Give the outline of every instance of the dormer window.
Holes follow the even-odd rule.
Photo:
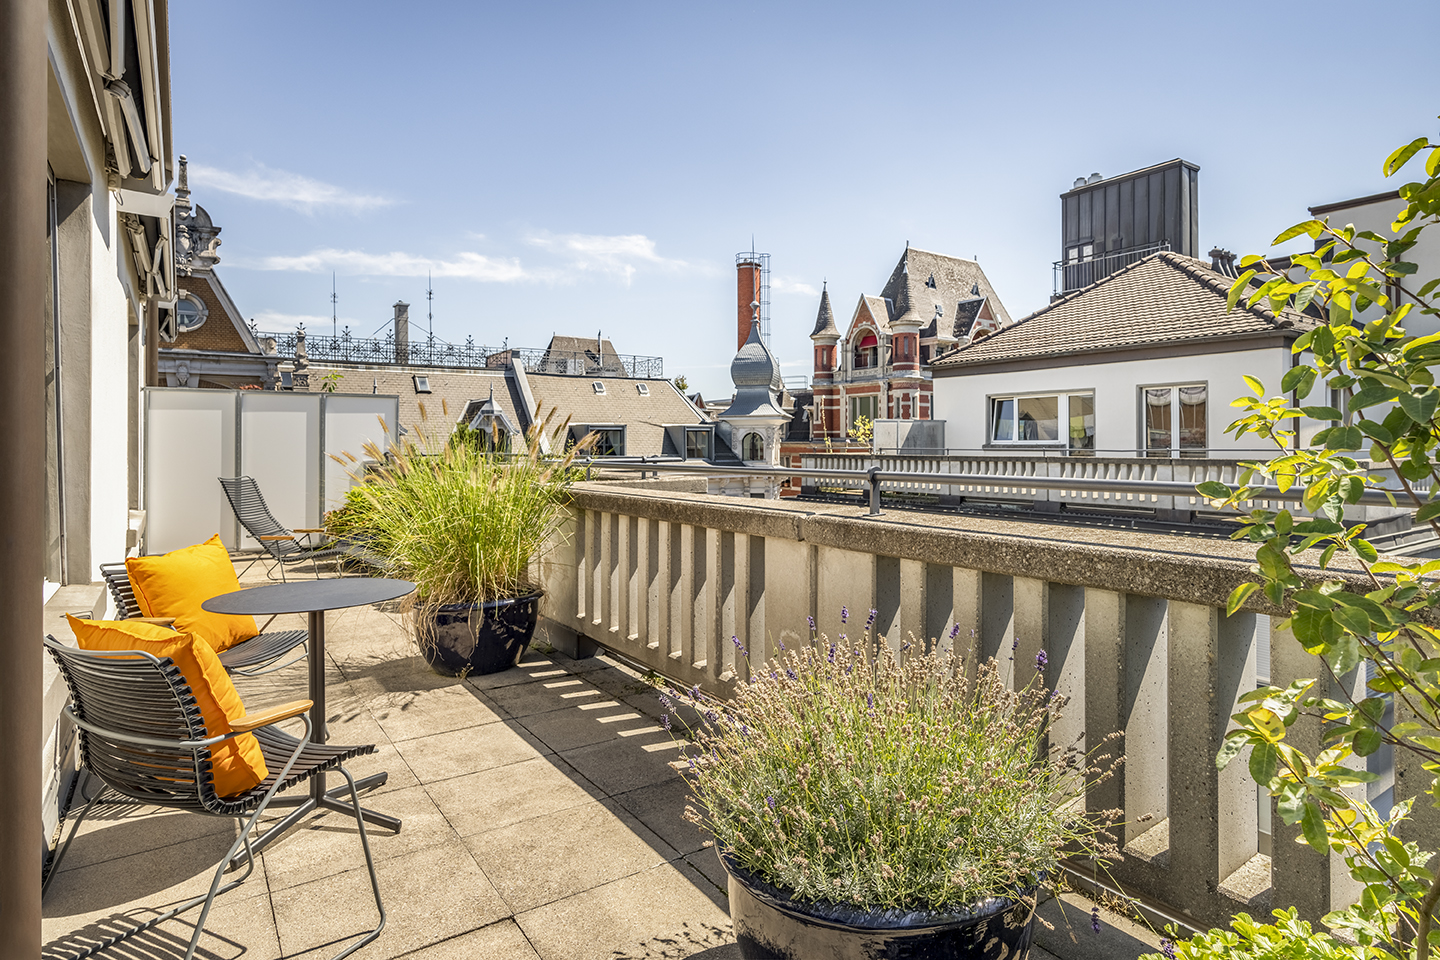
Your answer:
[[[642,383],[637,383],[636,386],[638,394],[642,396],[649,396],[650,394],[648,384]]]
[[[428,375],[413,375],[413,379],[414,389],[417,394],[430,394],[432,391],[428,381]]]
[[[592,389],[596,395],[606,395],[606,386],[604,381],[592,381]]]
[[[936,281],[932,272],[924,285],[928,288],[935,289],[936,287]]]

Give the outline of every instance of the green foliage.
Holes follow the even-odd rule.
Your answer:
[[[1440,280],[1415,277],[1417,265],[1404,259],[1424,230],[1440,221],[1440,145],[1421,138],[1394,151],[1383,165],[1387,177],[1423,154],[1427,179],[1398,188],[1407,205],[1386,236],[1312,218],[1281,232],[1276,244],[1305,234],[1316,242],[1315,252],[1293,256],[1288,272],[1255,255],[1242,259],[1245,272],[1229,291],[1230,304],[1263,302],[1272,310],[1309,310],[1321,321],[1296,341],[1297,364],[1280,382],[1281,395],[1267,398],[1264,384],[1246,377],[1253,394],[1233,401],[1242,414],[1227,431],[1271,440],[1279,448],[1276,458],[1246,463],[1237,487],[1209,481],[1196,488],[1207,499],[1244,510],[1265,485],[1303,491],[1303,511],[1251,509],[1236,536],[1255,543],[1257,581],[1237,587],[1226,606],[1230,614],[1260,595],[1288,615],[1276,625],[1321,659],[1329,676],[1256,691],[1243,699],[1216,762],[1222,768],[1248,750],[1250,774],[1277,799],[1276,810],[1316,852],[1341,854],[1362,891],[1358,904],[1326,916],[1325,923],[1359,945],[1351,948],[1297,927],[1293,915],[1277,914],[1278,924],[1257,924],[1241,914],[1227,931],[1215,931],[1177,947],[1181,957],[1429,957],[1440,942],[1434,915],[1440,892],[1433,851],[1395,836],[1417,799],[1405,797],[1383,818],[1354,788],[1374,778],[1358,761],[1385,744],[1432,775],[1421,802],[1440,804],[1440,571],[1440,561],[1382,561],[1360,524],[1344,525],[1344,509],[1376,489],[1440,535],[1440,396],[1432,369],[1440,362],[1440,335],[1411,335],[1404,324],[1440,314],[1434,295]],[[1313,757],[1286,738],[1301,715],[1321,721],[1323,744]],[[1328,422],[1303,449],[1292,442],[1300,415]],[[1369,688],[1350,694],[1338,680],[1365,662]],[[1322,385],[1340,400],[1334,406],[1302,405]],[[1386,698],[1393,698],[1400,722],[1386,724]],[[1341,572],[1332,567],[1337,557],[1348,557]]]
[[[936,643],[925,654],[907,644],[897,653],[867,629],[857,639],[814,637],[814,643],[758,666],[729,701],[671,690],[662,700],[669,709],[677,699],[702,717],[687,749],[694,757],[687,779],[706,816],[687,808],[687,818],[708,828],[745,868],[805,900],[852,904],[868,908],[941,909],[975,903],[991,896],[1021,894],[1056,869],[1060,849],[1113,856],[1102,829],[1105,815],[1086,817],[1081,802],[1086,786],[1114,773],[1114,759],[1045,744],[1060,704],[1041,683],[1042,654],[1033,680],[1019,691],[1008,689],[993,660],[969,678],[962,660]]]
[[[332,394],[336,392],[339,383],[343,380],[344,376],[340,371],[333,371],[319,377],[318,381],[323,392]]]
[[[1243,912],[1237,915],[1228,930],[1214,930],[1186,941],[1171,942],[1170,954],[1153,953],[1144,955],[1139,960],[1165,960],[1168,956],[1180,960],[1359,960],[1390,956],[1336,940],[1325,933],[1313,931],[1310,924],[1300,920],[1293,909],[1274,911],[1275,923],[1259,923]]]
[[[863,415],[859,415],[848,432],[848,438],[855,443],[869,445],[873,442],[874,425],[872,419]]]
[[[676,388],[683,393],[688,392],[688,379],[683,375],[679,375],[672,379]]]
[[[567,486],[576,476],[573,458],[588,449],[588,439],[556,459],[542,455],[540,439],[548,423],[532,426],[523,451],[513,455],[482,448],[470,438],[444,443],[430,436],[422,423],[416,430],[419,440],[406,440],[387,456],[375,448],[366,451],[379,465],[360,475],[343,508],[327,518],[330,531],[362,536],[368,547],[388,559],[391,572],[417,583],[417,601],[421,606],[477,602],[516,596],[530,589],[529,565],[557,533],[568,501]],[[341,463],[360,462],[349,454]]]

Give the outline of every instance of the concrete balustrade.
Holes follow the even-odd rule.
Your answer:
[[[1241,695],[1255,688],[1258,607],[1226,618],[1223,603],[1254,561],[1249,545],[1225,541],[899,511],[870,518],[862,507],[741,499],[609,483],[591,482],[575,485],[573,518],[561,544],[542,562],[544,631],[557,646],[583,656],[597,644],[669,678],[723,697],[780,646],[808,642],[807,616],[831,637],[859,637],[869,609],[893,646],[912,632],[918,639],[945,638],[958,626],[956,643],[971,662],[994,656],[1016,684],[1031,679],[1037,651],[1047,650],[1046,680],[1071,699],[1053,737],[1093,747],[1115,731],[1126,761],[1118,775],[1094,788],[1085,800],[1090,810],[1123,809],[1126,817],[1116,836],[1127,854],[1109,873],[1125,889],[1196,926],[1219,924],[1237,910],[1265,913],[1271,905],[1295,904],[1313,920],[1352,894],[1339,858],[1327,865],[1275,819],[1275,861],[1257,853],[1256,792],[1243,757],[1221,773],[1213,761]],[[1292,639],[1275,636],[1271,680],[1278,685],[1324,672]],[[1298,724],[1293,736],[1311,748],[1317,732]],[[842,603],[851,610],[848,626],[838,619]],[[732,635],[750,652],[738,656]]]

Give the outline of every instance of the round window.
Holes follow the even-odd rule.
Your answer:
[[[187,296],[176,301],[174,311],[177,327],[180,332],[184,332],[196,329],[203,324],[206,318],[206,311],[201,303],[191,297]]]

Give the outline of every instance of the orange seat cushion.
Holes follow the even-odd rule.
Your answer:
[[[188,634],[176,632],[157,625],[127,621],[94,621],[67,616],[81,649],[100,651],[143,651],[156,657],[172,659],[191,687],[204,720],[207,738],[231,732],[230,722],[245,716],[246,710],[237,690],[209,645]],[[258,742],[252,733],[244,733],[211,747],[214,788],[218,796],[227,797],[247,792],[264,780],[269,773]]]
[[[217,534],[203,543],[175,550],[160,556],[127,558],[126,567],[135,597],[146,617],[174,619],[175,631],[194,634],[208,643],[217,654],[258,634],[254,617],[211,613],[200,608],[203,601],[241,588],[226,550]]]

